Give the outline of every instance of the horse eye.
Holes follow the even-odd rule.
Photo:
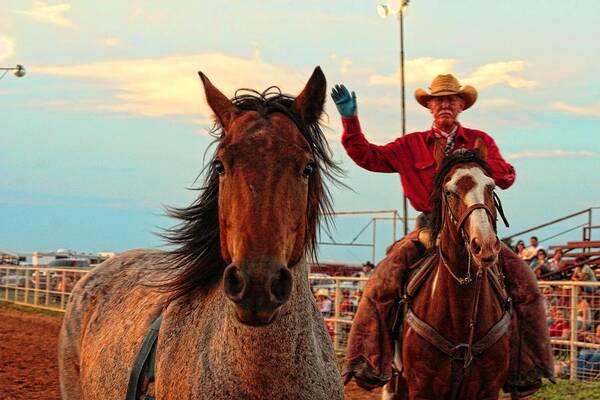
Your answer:
[[[304,178],[308,178],[314,173],[316,166],[314,162],[309,162],[305,167],[302,173],[302,174]]]
[[[220,160],[216,160],[213,162],[213,166],[215,170],[219,175],[223,175],[225,172],[225,168],[223,164]]]
[[[447,197],[451,197],[455,196],[455,193],[449,190],[447,190],[446,189],[445,194]]]

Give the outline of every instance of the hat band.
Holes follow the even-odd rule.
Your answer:
[[[456,94],[460,92],[460,89],[439,89],[441,90],[432,91],[431,94],[432,96],[439,95]]]

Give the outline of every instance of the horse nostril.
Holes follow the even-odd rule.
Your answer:
[[[471,242],[471,250],[472,254],[476,255],[480,253],[482,249],[481,248],[479,241],[477,238],[473,238]]]
[[[230,265],[225,269],[223,278],[224,290],[226,294],[232,301],[237,302],[241,302],[246,286],[246,282],[245,275],[236,265]]]
[[[285,303],[289,298],[291,293],[293,280],[291,274],[287,268],[282,267],[279,271],[275,278],[271,281],[271,285],[270,290],[273,297],[276,303],[281,304]]]

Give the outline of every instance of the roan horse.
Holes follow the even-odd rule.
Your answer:
[[[148,393],[159,399],[342,399],[343,389],[332,344],[309,287],[306,257],[314,252],[319,217],[331,208],[324,178],[338,179],[342,170],[332,160],[319,124],[325,100],[326,82],[321,69],[317,67],[302,92],[295,98],[281,94],[271,88],[261,94],[252,91],[229,100],[200,72],[207,100],[216,117],[217,148],[199,198],[187,208],[169,210],[171,215],[183,221],[164,235],[178,248],[170,252],[135,250],[111,258],[93,270],[76,285],[66,312],[59,340],[60,383],[63,399],[125,399],[132,366],[149,327],[158,315],[163,315],[155,355],[155,382],[141,381],[138,387],[142,395]]]
[[[496,234],[496,205],[493,180],[489,176],[485,160],[485,150],[482,146],[478,152],[460,150],[440,162],[433,195],[434,209],[431,225],[431,240],[434,244],[429,255],[408,285],[404,308],[406,312],[402,327],[402,360],[405,380],[404,395],[411,399],[459,399],[496,400],[508,374],[509,360],[509,328],[511,317],[511,305],[503,284],[499,264],[501,244]]]

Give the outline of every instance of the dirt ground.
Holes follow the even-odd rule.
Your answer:
[[[42,315],[36,312],[17,309],[0,305],[0,400],[56,400],[60,399],[60,393],[58,381],[57,348],[57,339],[60,328],[61,317]],[[364,400],[379,399],[379,395],[365,391],[350,383],[346,389],[346,399]]]
[[[57,352],[57,339],[60,328],[61,319],[32,312],[26,312],[15,309],[0,306],[0,399],[5,400],[38,399],[43,400],[60,399],[60,393],[58,381]]]

